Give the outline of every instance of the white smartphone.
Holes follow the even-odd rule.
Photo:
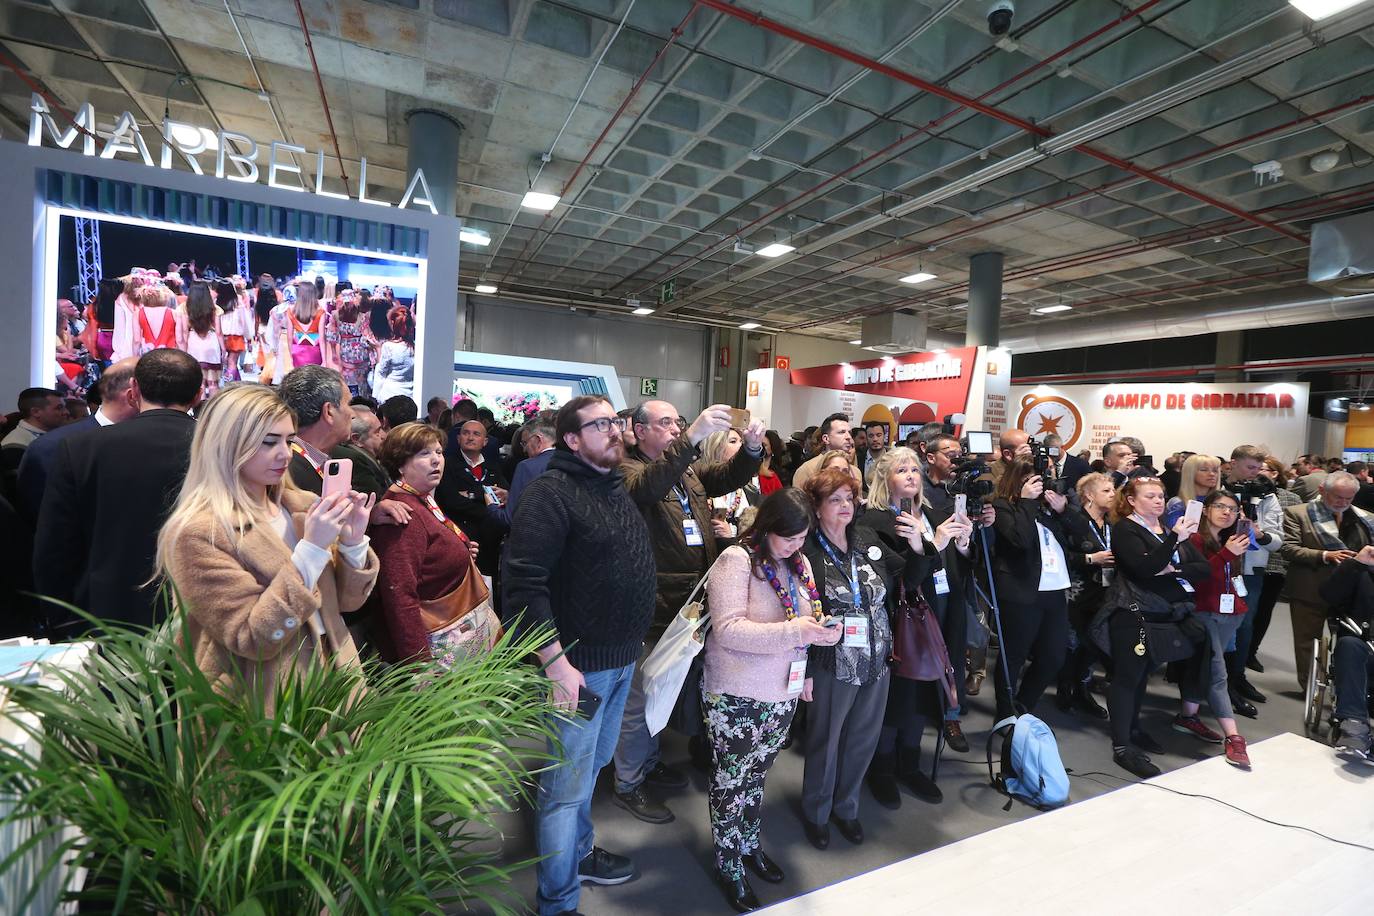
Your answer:
[[[1203,510],[1203,502],[1196,500],[1190,500],[1187,504],[1183,518],[1195,525],[1199,525]]]
[[[967,495],[961,493],[955,495],[954,500],[955,502],[954,515],[963,518],[967,518]]]

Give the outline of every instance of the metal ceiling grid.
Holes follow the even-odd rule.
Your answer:
[[[748,320],[842,338],[855,337],[859,315],[899,307],[927,310],[934,328],[959,328],[969,254],[992,247],[1007,252],[1006,324],[1061,301],[1093,316],[1292,285],[1302,279],[1307,254],[1300,235],[1311,218],[1374,203],[1367,165],[1374,156],[1374,60],[1368,7],[1314,27],[1283,0],[1019,0],[1013,46],[993,46],[981,0],[760,0],[747,6],[780,26],[772,31],[692,0],[301,0],[206,0],[14,0],[0,8],[0,44],[15,67],[0,72],[0,107],[22,128],[33,79],[69,107],[90,99],[106,123],[127,107],[151,125],[162,115],[329,151],[337,140],[351,182],[366,155],[371,193],[396,195],[404,182],[406,109],[421,105],[451,111],[467,126],[460,151],[460,216],[494,235],[490,248],[463,251],[463,282],[486,277],[510,293],[612,302],[676,277],[678,300],[662,311],[717,323]],[[557,190],[592,153],[556,212],[545,218],[517,206],[536,171]],[[800,251],[771,262],[732,251],[737,232],[756,245],[792,237]],[[790,28],[896,69],[894,78],[780,33]],[[962,96],[1054,133],[1048,141],[953,100]],[[301,35],[301,16],[310,28],[336,136],[332,135]],[[1283,181],[1259,186],[1251,167],[1272,158],[1284,163]],[[1337,168],[1316,173],[1307,159],[1344,143]],[[895,281],[922,266],[939,278],[912,290]],[[1065,134],[1088,140],[1108,162],[1070,148]],[[1159,171],[1167,183],[1125,172],[1119,162]],[[911,84],[907,74],[954,95],[949,99]],[[541,169],[536,159],[557,137],[553,161]],[[1270,220],[1297,239],[1254,223]],[[645,84],[614,117],[640,77]]]

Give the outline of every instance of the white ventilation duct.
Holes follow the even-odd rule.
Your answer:
[[[1312,287],[1305,286],[1257,294],[1249,294],[1207,303],[1181,303],[1099,318],[1077,317],[1004,327],[999,343],[1014,354],[1104,345],[1142,340],[1160,340],[1211,333],[1324,322],[1374,316],[1374,293],[1345,297],[1326,294]],[[963,333],[934,331],[929,334],[928,347],[964,347]]]

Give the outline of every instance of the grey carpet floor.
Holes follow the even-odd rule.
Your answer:
[[[970,754],[944,753],[938,778],[945,800],[932,806],[905,793],[900,810],[883,810],[864,789],[860,815],[867,837],[861,846],[852,846],[834,831],[828,851],[816,851],[806,840],[799,821],[803,759],[796,749],[783,752],[768,776],[763,825],[763,847],[787,872],[784,883],[774,886],[755,880],[753,886],[765,904],[803,893],[1037,814],[1036,810],[1017,802],[1005,811],[1006,798],[989,786],[983,748],[993,719],[993,691],[990,677],[979,696],[970,698],[964,728],[972,746]],[[671,824],[644,824],[613,804],[608,771],[603,772],[592,807],[598,845],[633,858],[640,872],[636,879],[619,887],[583,887],[579,910],[589,916],[656,914],[690,916],[731,912],[713,881],[712,851],[703,774],[688,764],[685,738],[665,732],[662,759],[690,775],[689,787],[660,795],[677,816]],[[1284,732],[1302,733],[1302,694],[1297,689],[1287,605],[1280,603],[1260,654],[1265,673],[1250,672],[1251,682],[1269,697],[1256,719],[1239,719],[1241,732],[1251,743]],[[1082,773],[1093,771],[1133,778],[1113,764],[1105,723],[1056,709],[1052,689],[1035,711],[1055,729],[1065,767]],[[1167,753],[1152,758],[1166,772],[1219,753],[1221,748],[1172,731],[1168,723],[1177,710],[1177,690],[1157,675],[1150,683],[1141,725],[1166,747]],[[527,811],[505,828],[504,849],[510,857],[533,854]],[[1110,778],[1071,778],[1073,802],[1105,793],[1122,784]],[[516,876],[515,889],[531,906],[535,897],[532,868]],[[1263,754],[1252,754],[1255,769],[1264,767]],[[927,733],[927,753],[933,745],[933,736]]]

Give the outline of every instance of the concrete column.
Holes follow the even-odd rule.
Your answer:
[[[1244,331],[1226,331],[1217,334],[1215,361],[1217,366],[1238,365],[1244,362]],[[1215,380],[1219,382],[1245,382],[1246,375],[1244,370],[1229,370],[1227,371],[1218,371],[1215,376]]]
[[[1000,305],[1002,298],[1002,280],[1004,255],[1000,252],[983,252],[970,257],[970,279],[966,325],[966,346],[998,346],[1000,338]]]
[[[406,116],[408,129],[406,170],[408,180],[417,168],[423,170],[436,207],[442,216],[456,216],[456,193],[458,174],[459,146],[463,125],[448,114],[431,109],[413,109]]]

